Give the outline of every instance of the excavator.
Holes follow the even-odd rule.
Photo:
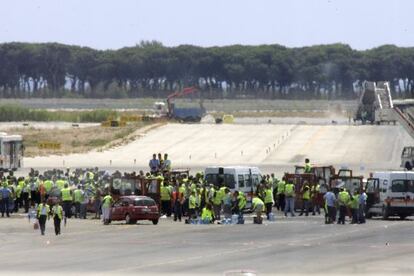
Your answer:
[[[165,116],[171,119],[177,120],[181,122],[200,122],[203,116],[205,115],[206,111],[203,105],[202,100],[200,100],[200,107],[177,107],[174,101],[175,98],[190,95],[198,92],[199,90],[194,87],[187,87],[180,91],[177,91],[169,95],[166,100],[167,106],[167,111],[165,108],[165,102],[155,102],[154,107],[156,114],[162,117]]]
[[[392,123],[398,122],[414,140],[414,99],[398,100],[393,100],[390,90],[389,82],[367,82],[369,81],[363,83],[363,88],[364,88],[359,101],[359,105],[354,117],[354,121],[360,121],[364,124],[369,121],[371,124]],[[402,152],[401,159],[401,167],[411,171],[414,167],[414,146],[405,146]]]

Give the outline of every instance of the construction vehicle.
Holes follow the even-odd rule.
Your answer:
[[[314,191],[315,186],[319,185],[319,193],[311,193],[312,197],[311,200],[313,204],[318,204],[319,206],[323,206],[323,196],[327,191],[330,184],[331,178],[335,176],[335,170],[333,166],[312,166],[310,173],[305,173],[305,166],[295,166],[295,173],[285,173],[284,177],[287,182],[294,184],[296,197],[295,202],[295,209],[301,209],[303,204],[302,194],[303,192],[302,188],[305,183],[310,187],[311,191]]]
[[[368,122],[379,124],[384,122],[393,123],[398,122],[413,139],[414,137],[414,99],[398,100],[393,100],[391,95],[389,83],[384,81],[380,82],[364,82],[363,87],[364,88],[360,98],[358,109],[354,118],[354,122],[359,120],[364,124]],[[401,167],[411,171],[414,166],[414,146],[408,146],[403,149],[401,156]]]
[[[200,122],[203,116],[205,115],[206,111],[202,104],[202,100],[200,100],[200,107],[177,107],[173,101],[175,98],[190,95],[199,91],[193,87],[185,87],[182,91],[178,91],[171,94],[167,97],[167,116],[170,118],[175,119],[179,121],[186,122]],[[158,107],[162,110],[162,106]],[[161,113],[163,111],[158,111]]]
[[[356,191],[360,191],[363,187],[363,176],[354,176],[352,170],[346,169],[340,169],[336,175],[332,177],[330,181],[330,186],[332,190],[336,193],[338,193],[340,188],[344,188],[344,189],[352,194]]]
[[[359,105],[354,117],[354,121],[361,121],[363,125],[369,122],[372,124],[380,124],[385,122],[389,123],[391,122],[395,124],[396,120],[395,117],[395,113],[393,109],[393,103],[389,86],[389,82],[373,82],[365,81],[363,84],[363,90],[359,100]]]
[[[21,135],[9,135],[3,132],[0,132],[0,170],[4,171],[15,170],[20,169],[23,165],[23,155],[24,151],[23,140]]]

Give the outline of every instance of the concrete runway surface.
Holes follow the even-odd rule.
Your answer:
[[[173,167],[200,169],[210,165],[252,165],[259,166],[265,172],[276,172],[280,174],[287,170],[291,171],[294,165],[303,164],[305,156],[309,158],[313,164],[326,165],[333,165],[338,168],[343,167],[351,168],[358,174],[368,175],[372,171],[376,170],[399,169],[402,147],[413,144],[412,140],[400,126],[389,125],[373,126],[369,125],[327,124],[315,124],[289,124],[289,120],[282,124],[247,123],[218,125],[214,124],[168,124],[150,131],[129,144],[101,152],[93,151],[86,154],[75,154],[64,156],[54,156],[30,158],[25,158],[24,163],[25,168],[70,167],[90,167],[130,169],[148,168],[148,162],[154,152],[168,153],[173,163]]]
[[[85,220],[71,219],[62,231],[62,235],[56,237],[53,232],[52,220],[47,222],[46,235],[42,237],[37,229],[36,232],[27,219],[20,216],[9,219],[0,219],[1,255],[2,267],[0,274],[5,275],[19,274],[24,275],[119,275],[123,274],[150,275],[242,275],[229,273],[240,271],[253,271],[255,275],[300,274],[330,275],[334,274],[355,275],[362,274],[389,275],[405,274],[411,276],[414,272],[414,240],[413,221],[409,220],[384,221],[373,219],[362,225],[324,225],[322,216],[286,218],[277,213],[275,222],[266,222],[262,225],[253,225],[251,219],[246,219],[246,225],[187,225],[163,218],[156,227],[149,222],[142,222],[137,225],[127,225],[120,223],[104,226],[98,220]]]

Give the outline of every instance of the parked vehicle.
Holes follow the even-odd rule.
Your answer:
[[[23,166],[23,152],[24,152],[22,136],[20,135],[9,135],[3,132],[0,132],[0,170],[17,170]]]
[[[410,146],[406,146],[408,147],[404,147],[401,156],[401,163],[400,167],[410,171],[413,169],[414,165],[414,147]]]
[[[152,198],[145,196],[121,196],[113,205],[111,212],[111,221],[120,221],[125,220],[126,224],[135,224],[139,220],[150,220],[154,225],[158,224],[159,219],[160,215],[158,207],[156,203]]]
[[[383,219],[387,219],[391,216],[398,216],[403,219],[414,214],[414,172],[398,171],[391,171],[389,172],[375,172],[372,177],[367,180],[366,188],[366,192],[368,196],[366,209],[366,213],[368,218],[379,214]]]
[[[245,193],[247,201],[246,207],[248,210],[251,206],[253,194],[257,186],[260,182],[262,177],[261,172],[257,167],[239,166],[231,166],[227,167],[207,167],[205,170],[205,179],[208,184],[213,184],[217,187],[227,186],[231,191],[242,191]]]
[[[331,182],[330,186],[336,194],[339,193],[339,189],[341,188],[345,188],[346,190],[352,194],[356,191],[360,191],[363,187],[363,176],[354,176],[352,170],[346,169],[340,169],[336,175],[331,178]]]

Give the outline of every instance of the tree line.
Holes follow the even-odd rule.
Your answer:
[[[412,97],[414,93],[414,48],[404,48],[388,45],[362,51],[355,50],[344,44],[319,45],[310,47],[290,48],[279,45],[269,45],[249,46],[237,45],[207,48],[188,45],[182,45],[175,47],[167,47],[156,41],[145,41],[133,47],[127,47],[117,50],[99,50],[83,47],[53,43],[0,43],[0,98],[49,97],[121,98],[134,97],[163,97],[186,86],[196,86],[200,91],[200,96],[207,99],[212,98],[317,99],[340,99],[355,98],[364,80],[378,81],[383,80],[391,81],[393,94],[400,97]]]

